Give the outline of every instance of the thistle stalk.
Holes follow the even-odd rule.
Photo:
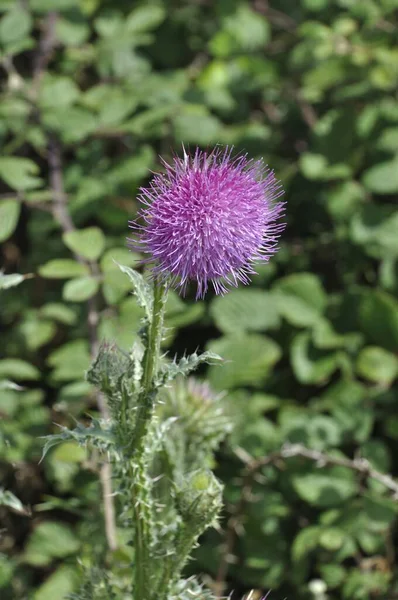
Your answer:
[[[179,533],[174,543],[175,550],[173,555],[165,558],[165,562],[164,566],[163,575],[158,588],[156,595],[157,600],[166,600],[172,587],[178,580],[185,563],[196,543],[198,535],[194,532],[184,530]]]
[[[143,372],[141,382],[141,390],[139,395],[135,429],[133,439],[134,446],[133,450],[131,470],[133,514],[133,523],[135,540],[134,597],[139,600],[150,597],[150,580],[148,569],[150,558],[150,549],[152,541],[152,518],[150,507],[149,489],[146,471],[145,458],[145,438],[152,418],[155,394],[155,384],[154,380],[157,371],[162,333],[164,310],[167,294],[166,288],[155,279],[153,293],[153,308],[152,317],[148,327],[148,339],[143,364]]]

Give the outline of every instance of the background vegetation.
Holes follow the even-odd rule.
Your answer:
[[[222,391],[238,425],[218,457],[217,474],[225,483],[226,509],[218,530],[207,536],[190,567],[220,591],[272,590],[272,600],[357,600],[398,598],[396,484],[368,477],[370,469],[398,476],[398,424],[395,378],[398,372],[398,214],[395,206],[398,189],[398,0],[145,0],[1,0],[0,40],[3,87],[0,100],[1,178],[0,221],[1,264],[6,274],[21,273],[25,277],[0,279],[2,340],[0,349],[1,481],[23,504],[4,492],[1,515],[0,593],[3,600],[53,600],[73,591],[79,581],[78,555],[89,565],[97,555],[125,570],[131,555],[119,532],[119,548],[111,553],[112,531],[104,534],[100,480],[96,458],[71,442],[55,447],[40,464],[43,440],[39,438],[97,411],[96,397],[83,375],[101,339],[106,338],[128,348],[141,313],[129,293],[129,283],[112,263],[134,264],[137,258],[126,250],[127,222],[135,216],[137,189],[159,165],[158,154],[166,158],[185,145],[233,144],[253,157],[261,156],[275,169],[286,190],[288,224],[278,256],[256,276],[252,286],[198,303],[171,295],[166,322],[171,329],[167,345],[172,353],[206,347],[232,360],[223,367],[211,367],[205,372],[215,390]],[[288,456],[301,448],[282,445],[303,444],[312,456]],[[350,467],[332,464],[348,458]]]

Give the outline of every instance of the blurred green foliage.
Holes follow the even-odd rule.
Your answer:
[[[2,343],[0,353],[1,477],[8,499],[1,511],[0,595],[4,600],[61,598],[79,585],[78,554],[88,563],[106,551],[94,458],[69,442],[52,449],[41,464],[42,436],[96,411],[91,386],[83,380],[93,347],[88,320],[95,313],[98,338],[112,339],[127,349],[142,312],[129,293],[129,283],[114,263],[135,264],[137,257],[126,250],[127,222],[136,216],[138,188],[159,165],[158,154],[166,158],[185,145],[233,144],[253,157],[261,156],[275,169],[286,190],[288,225],[277,257],[259,272],[250,288],[240,288],[222,299],[209,296],[204,304],[172,294],[167,308],[168,347],[172,353],[205,346],[232,361],[206,371],[214,389],[225,390],[238,424],[219,457],[218,474],[226,484],[226,510],[221,525],[228,530],[233,513],[237,532],[225,536],[221,530],[206,536],[190,568],[227,581],[226,590],[273,589],[272,598],[368,600],[398,598],[396,503],[381,483],[364,479],[342,466],[321,466],[297,457],[261,468],[250,483],[241,479],[242,455],[260,458],[279,449],[287,441],[336,456],[364,456],[376,470],[398,474],[397,359],[398,343],[398,99],[398,0],[213,0],[110,1],[106,0],[1,0],[0,45],[3,86],[0,101],[1,176],[0,215],[1,265],[7,275],[0,276]],[[111,557],[122,573],[129,567],[130,549],[122,545]]]

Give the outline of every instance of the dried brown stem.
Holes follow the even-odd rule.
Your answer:
[[[33,66],[33,80],[32,85],[33,93],[36,94],[41,82],[42,77],[53,54],[57,43],[56,34],[56,25],[58,18],[58,13],[54,11],[48,13],[44,23],[41,37],[39,42],[38,51],[35,56]]]
[[[295,457],[301,457],[316,462],[319,467],[328,466],[342,466],[355,471],[365,477],[371,478],[383,484],[392,494],[394,499],[398,500],[398,482],[393,479],[389,474],[382,473],[373,468],[367,459],[361,458],[349,459],[328,455],[316,450],[311,450],[299,444],[286,444],[280,451],[254,461],[250,466],[250,470],[255,471],[262,467],[272,463],[275,464],[280,460]]]
[[[48,154],[49,175],[50,185],[53,195],[53,213],[56,220],[60,225],[63,232],[70,232],[75,230],[75,228],[67,207],[67,196],[64,190],[62,168],[62,163],[60,147],[58,142],[53,135],[49,137]],[[80,256],[76,255],[76,259],[81,263],[85,262]]]
[[[255,476],[261,468],[271,465],[278,467],[283,466],[285,460],[294,457],[300,457],[315,462],[319,467],[332,466],[342,466],[354,471],[364,478],[370,478],[382,484],[391,492],[394,499],[398,501],[398,483],[389,475],[378,471],[372,467],[368,460],[361,458],[350,459],[328,455],[316,450],[309,449],[299,444],[285,444],[281,449],[258,459],[254,459],[243,450],[238,449],[236,454],[246,465],[242,475],[242,485],[240,498],[236,505],[231,509],[231,514],[226,527],[222,558],[219,565],[215,583],[215,591],[220,598],[224,591],[228,569],[228,565],[232,560],[236,536],[241,525],[243,513],[246,505],[251,500],[251,492]]]
[[[268,20],[275,26],[290,32],[294,32],[297,28],[297,23],[287,14],[281,11],[275,9],[271,7],[268,0],[255,0],[253,4],[254,9],[261,14],[265,15]]]

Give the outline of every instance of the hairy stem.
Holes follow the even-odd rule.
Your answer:
[[[150,423],[153,411],[155,392],[154,378],[156,374],[160,351],[164,310],[166,298],[166,289],[155,280],[154,285],[153,311],[151,321],[148,328],[148,339],[143,364],[143,373],[141,383],[141,391],[139,395],[135,429],[133,439],[132,489],[135,538],[135,567],[134,574],[135,578],[134,597],[138,600],[151,597],[150,582],[148,575],[152,537],[151,525],[153,518],[151,514],[150,503],[150,486],[149,477],[146,472],[145,449],[145,439]]]
[[[154,285],[153,312],[151,322],[148,329],[148,340],[143,362],[143,373],[141,383],[141,390],[138,402],[135,430],[133,439],[134,447],[134,453],[136,456],[142,454],[142,445],[149,425],[154,403],[154,394],[155,396],[154,382],[160,350],[165,302],[167,294],[165,288],[155,280]]]
[[[165,558],[162,578],[156,593],[156,600],[167,600],[169,594],[172,590],[173,585],[177,582],[181,574],[183,568],[193,548],[198,537],[198,534],[184,529],[177,536],[174,543],[173,555]]]
[[[145,466],[143,457],[141,455],[133,464],[131,473],[133,498],[134,540],[135,563],[134,568],[134,597],[136,600],[147,598],[150,586],[150,581],[148,575],[148,570],[150,554],[150,548],[152,535],[151,528],[151,521],[152,517],[150,509],[148,483],[145,472]]]

